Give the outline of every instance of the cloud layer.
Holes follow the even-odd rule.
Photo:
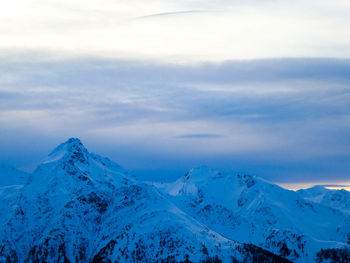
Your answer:
[[[157,0],[146,1],[136,0],[75,0],[12,0],[2,4],[0,11],[0,160],[9,161],[28,168],[32,167],[57,144],[72,136],[79,137],[93,150],[110,156],[142,176],[177,176],[193,165],[204,164],[256,174],[278,181],[319,180],[333,184],[349,177],[350,88],[350,37],[348,33],[350,26],[350,3],[345,0],[294,1],[274,0],[257,1]]]
[[[331,59],[273,59],[187,65],[167,64],[149,61],[111,60],[87,58],[64,60],[45,59],[43,55],[22,54],[16,57],[3,54],[0,66],[1,75],[0,82],[0,159],[14,161],[23,166],[37,163],[57,144],[72,136],[80,137],[93,150],[108,155],[128,168],[138,171],[140,175],[182,173],[193,165],[208,164],[215,167],[253,173],[275,180],[312,180],[345,179],[349,176],[350,142],[350,60]]]

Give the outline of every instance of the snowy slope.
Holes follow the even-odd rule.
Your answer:
[[[230,239],[242,242],[255,244],[296,262],[313,262],[316,255],[322,248],[338,248],[345,247],[350,233],[350,219],[349,214],[337,209],[307,200],[300,194],[266,182],[260,178],[244,175],[225,174],[205,167],[199,167],[191,170],[188,174],[169,185],[157,185],[161,191],[168,193],[170,199],[181,209],[215,231]]]
[[[15,168],[8,164],[4,163],[0,163],[0,187],[14,185],[23,185],[28,178],[29,176],[30,175],[25,172],[21,171]]]
[[[299,190],[298,193],[306,199],[311,201],[317,203],[330,207],[336,208],[342,210],[342,211],[350,213],[350,192],[342,189],[343,190],[334,190],[328,189],[322,186],[315,186],[311,188]]]
[[[15,201],[26,180],[29,178],[29,174],[19,170],[5,163],[0,163],[0,211],[3,211],[2,216],[0,216],[0,225],[9,218],[9,213],[5,213],[6,209],[12,205]]]
[[[0,192],[2,210],[0,218],[0,262],[181,262],[187,260],[194,262],[218,258],[224,262],[242,262],[288,262],[283,259],[257,247],[238,243],[215,232],[177,207],[154,187],[138,182],[121,167],[110,160],[88,152],[79,140],[72,138],[55,149],[30,177],[25,186]]]

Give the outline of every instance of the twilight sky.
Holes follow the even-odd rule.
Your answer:
[[[350,2],[341,0],[297,1],[270,0],[262,1],[200,1],[76,0],[12,0],[2,4],[0,11],[0,161],[8,162],[27,170],[33,169],[55,146],[70,137],[79,137],[89,150],[108,156],[144,179],[174,180],[192,166],[206,164],[212,167],[257,175],[276,182],[301,183],[311,182],[342,183],[350,181],[350,15]]]

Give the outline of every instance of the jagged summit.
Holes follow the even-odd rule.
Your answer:
[[[66,141],[66,142],[62,143],[58,146],[49,154],[47,159],[43,162],[46,163],[56,161],[60,159],[69,159],[74,161],[85,162],[86,162],[88,157],[87,157],[89,153],[88,151],[83,144],[80,139],[76,138],[71,138]]]
[[[182,178],[186,181],[190,180],[197,181],[204,181],[202,180],[206,178],[210,178],[214,179],[222,176],[222,173],[205,165],[200,165],[189,170],[189,172],[185,174],[184,178]]]
[[[29,184],[35,189],[41,189],[50,188],[59,192],[67,193],[74,189],[84,188],[88,184],[108,184],[112,182],[115,184],[120,184],[123,182],[132,180],[134,179],[127,176],[125,171],[121,166],[107,158],[90,152],[86,149],[80,139],[76,138],[71,138],[56,147],[38,167],[30,177]]]
[[[75,138],[71,137],[73,138],[69,138],[66,142],[62,143],[53,150],[50,154],[50,155],[58,151],[65,150],[69,151],[80,150],[86,150],[85,146],[83,144],[79,138]]]
[[[65,164],[62,166],[66,168],[70,168],[73,166],[78,166],[80,169],[87,168],[92,165],[97,165],[106,169],[118,170],[125,172],[122,167],[108,158],[99,155],[88,151],[83,144],[79,138],[70,138],[63,143],[62,143],[55,148],[42,163],[42,165],[46,165],[50,164],[54,165],[57,163]]]

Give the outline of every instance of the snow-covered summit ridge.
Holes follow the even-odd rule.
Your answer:
[[[327,193],[329,189],[321,185],[316,185],[310,188],[297,190],[299,191],[298,192],[306,197],[309,196],[317,195]]]
[[[190,180],[195,181],[201,181],[206,178],[209,179],[209,178],[213,179],[220,178],[223,176],[222,172],[217,171],[205,165],[201,165],[193,168],[184,176],[186,180],[192,179]]]
[[[339,190],[329,189],[323,186],[318,185],[311,188],[298,190],[297,193],[301,196],[307,200],[317,203],[322,204],[322,205],[334,208],[339,209],[350,214],[350,192],[343,189]]]
[[[210,191],[213,195],[222,196],[229,196],[235,193],[234,189],[240,189],[241,187],[245,187],[249,188],[255,184],[255,183],[259,183],[263,188],[267,182],[260,178],[255,176],[249,175],[244,175],[221,171],[216,170],[203,165],[191,169],[190,171],[173,183],[168,185],[165,190],[171,195],[175,196],[178,195],[193,195],[197,193],[201,189],[206,189],[206,191]],[[274,187],[278,187],[276,184]]]
[[[91,165],[91,162],[97,163],[97,164],[107,168],[115,170],[124,171],[122,167],[108,158],[107,157],[103,157],[97,154],[88,151],[79,138],[69,138],[66,142],[62,143],[55,148],[44,160],[41,165],[60,162],[66,162],[72,165]]]
[[[288,258],[294,262],[312,262],[312,260],[321,249],[346,246],[350,239],[350,227],[348,209],[350,202],[349,191],[333,191],[320,187],[315,187],[309,191],[299,192],[285,189],[255,176],[217,171],[204,166],[200,166],[191,170],[185,175],[174,182],[157,188],[168,194],[170,199],[185,212],[212,229],[230,239],[246,243],[251,243],[269,250],[274,253]]]
[[[126,180],[129,181],[135,180],[128,176],[124,169],[116,163],[105,157],[89,152],[78,138],[70,138],[65,142],[56,147],[40,165],[36,169],[29,179],[27,183],[31,187],[27,187],[28,196],[31,196],[30,191],[44,191],[49,188],[50,188],[53,193],[66,195],[66,193],[70,193],[74,190],[84,188],[88,185],[105,185],[109,183],[120,184]]]
[[[69,159],[81,162],[87,161],[87,160],[89,153],[88,151],[82,143],[80,139],[76,138],[71,138],[66,141],[67,142],[62,143],[53,150],[44,161],[44,163],[54,162],[63,159],[67,160],[68,159]]]

